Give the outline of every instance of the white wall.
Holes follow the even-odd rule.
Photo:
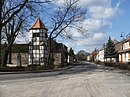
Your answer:
[[[119,54],[119,61],[122,62],[120,61],[125,62],[130,62],[129,53],[124,54],[123,52],[122,55],[122,61],[121,58],[121,54]]]
[[[122,62],[129,62],[130,61],[129,54],[128,52],[124,53],[126,52],[122,52],[122,61],[121,58],[121,54],[119,54],[119,61]],[[125,50],[130,49],[129,42],[130,41],[126,42],[123,44],[123,50]]]
[[[40,65],[44,65],[45,61],[46,62],[48,55],[48,51],[44,48],[46,47],[47,49],[47,40],[45,36],[45,34],[48,32],[46,30],[42,29],[34,29],[30,30],[30,32],[29,39],[31,43],[32,41],[32,39],[36,39],[37,40],[33,41],[33,46],[35,46],[35,49],[31,50],[33,49],[29,49],[29,53],[30,51],[29,56],[29,65],[36,64]],[[33,37],[33,33],[39,33],[40,36],[37,36]],[[45,45],[41,45],[41,42],[45,43]],[[33,47],[32,46],[31,44],[29,48]],[[33,60],[32,57],[31,56],[33,56]],[[32,62],[33,61],[35,62]]]
[[[87,56],[87,61],[90,61],[90,55]]]
[[[104,62],[104,49],[103,49],[99,51],[96,57],[96,60],[99,61]]]
[[[130,48],[129,43],[129,41],[123,44],[123,51],[125,49],[129,49]]]

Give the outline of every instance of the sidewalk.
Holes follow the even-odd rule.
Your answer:
[[[73,65],[71,65],[66,67],[53,69],[45,70],[41,70],[37,71],[39,70],[35,71],[19,71],[5,72],[1,72],[0,70],[0,75],[9,74],[20,74],[33,73],[37,73],[48,72],[52,72],[56,71],[65,70],[73,67]]]

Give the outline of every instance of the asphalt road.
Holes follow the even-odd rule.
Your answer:
[[[52,72],[32,73],[18,74],[8,74],[0,75],[0,97],[130,97],[130,77],[129,72],[116,69],[109,67],[91,64],[86,62],[83,62],[76,64],[70,68],[65,70],[58,71]]]
[[[79,62],[81,63],[76,63],[76,64],[69,68],[64,70],[64,69],[60,71],[56,71],[46,72],[36,72],[30,73],[32,72],[28,73],[25,72],[26,73],[22,72],[24,73],[20,73],[18,72],[17,74],[17,72],[13,74],[7,74],[9,73],[5,74],[0,74],[0,78],[1,82],[3,80],[9,80],[22,79],[39,77],[43,77],[56,76],[66,74],[70,74],[82,72],[86,71],[90,71],[98,68],[98,66],[90,64],[91,63],[83,62]]]

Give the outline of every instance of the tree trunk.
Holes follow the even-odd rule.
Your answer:
[[[4,49],[2,61],[2,66],[6,67],[8,58],[9,52],[11,52],[11,50],[13,43],[15,39],[11,41],[10,44],[9,43],[5,49]]]
[[[8,57],[9,58],[8,61],[9,64],[12,64],[12,54],[10,50]]]
[[[2,68],[2,51],[1,38],[1,29],[2,31],[1,22],[0,24],[0,68]]]
[[[1,15],[2,17],[2,8],[3,4],[2,6],[3,0],[0,0],[0,69],[2,67],[1,62],[2,64],[2,59],[1,52],[2,54],[1,50],[2,52],[1,42],[1,38],[2,26]]]
[[[2,64],[3,67],[6,67],[8,58],[9,50],[5,49],[3,53]]]
[[[49,45],[48,56],[48,60],[47,65],[50,65],[51,53],[51,39],[49,39]]]

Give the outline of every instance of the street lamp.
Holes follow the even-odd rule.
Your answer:
[[[120,37],[124,37],[122,38],[125,39],[125,34],[126,33],[122,32]]]
[[[124,50],[124,53],[125,59],[124,59],[126,63],[126,54],[124,49],[123,48],[123,44],[125,43],[124,40],[126,39],[125,34],[126,33],[122,32],[120,37],[124,38],[123,39],[122,44],[122,50]]]

